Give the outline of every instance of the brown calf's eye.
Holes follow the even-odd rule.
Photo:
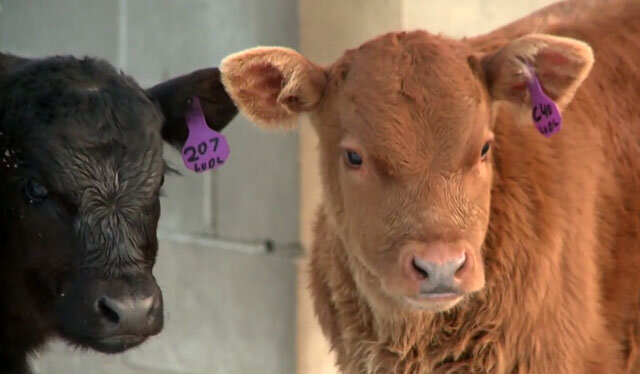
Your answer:
[[[485,161],[488,155],[489,149],[490,151],[491,144],[490,142],[486,142],[483,146],[481,152],[481,160],[484,161]]]
[[[363,161],[361,156],[356,152],[354,151],[348,150],[346,151],[345,152],[345,159],[348,166],[352,168],[359,168],[362,164]]]

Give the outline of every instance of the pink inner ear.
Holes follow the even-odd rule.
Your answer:
[[[514,91],[522,91],[528,87],[528,82],[520,82],[511,86],[511,89]]]
[[[262,62],[259,63],[253,64],[245,71],[246,75],[252,78],[252,85],[247,89],[253,96],[262,98],[266,101],[268,105],[276,105],[278,96],[279,96],[284,78],[283,73],[270,63]]]
[[[565,65],[571,62],[566,56],[561,53],[548,50],[544,50],[537,54],[536,58],[538,62],[537,63],[538,68],[537,75],[544,90],[545,87],[545,83],[556,82],[560,79],[562,79],[554,68],[561,68]],[[528,88],[529,83],[528,81],[516,82],[511,87],[512,92],[519,95]]]
[[[539,53],[537,57],[540,65],[544,65],[542,66],[549,65],[553,66],[564,65],[570,63],[570,60],[564,55],[558,52],[546,50]]]

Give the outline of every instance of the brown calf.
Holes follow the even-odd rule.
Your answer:
[[[626,373],[640,371],[640,133],[640,2],[630,1],[598,7],[530,34],[505,42],[494,52],[486,52],[504,35],[459,41],[419,31],[386,34],[347,52],[328,68],[321,68],[294,51],[283,48],[256,48],[226,57],[221,66],[223,84],[241,111],[265,128],[290,127],[298,114],[307,112],[319,137],[324,200],[318,214],[312,260],[312,289],[317,315],[338,356],[338,365],[344,373]],[[563,130],[547,139],[532,125],[529,85],[534,73],[545,91],[560,106],[564,119]]]

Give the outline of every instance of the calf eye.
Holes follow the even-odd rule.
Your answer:
[[[48,195],[48,191],[46,187],[39,183],[33,180],[28,180],[24,187],[24,194],[26,198],[30,204],[39,204],[45,201]]]
[[[491,146],[491,144],[490,142],[486,142],[483,146],[481,152],[481,159],[482,161],[486,160],[487,156]]]
[[[359,168],[362,164],[362,158],[357,152],[349,150],[345,151],[345,159],[348,166],[352,168]]]

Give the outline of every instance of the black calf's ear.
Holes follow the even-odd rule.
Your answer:
[[[13,55],[0,52],[0,75],[2,75],[17,67],[22,64],[26,63],[29,59]]]
[[[161,83],[147,90],[147,94],[160,106],[165,118],[162,131],[163,139],[175,147],[181,147],[188,137],[188,130],[184,114],[191,104],[191,98],[195,96],[199,98],[208,126],[217,131],[221,131],[236,115],[238,111],[232,100],[226,92],[220,80],[220,73],[218,68],[209,68],[196,71]]]

